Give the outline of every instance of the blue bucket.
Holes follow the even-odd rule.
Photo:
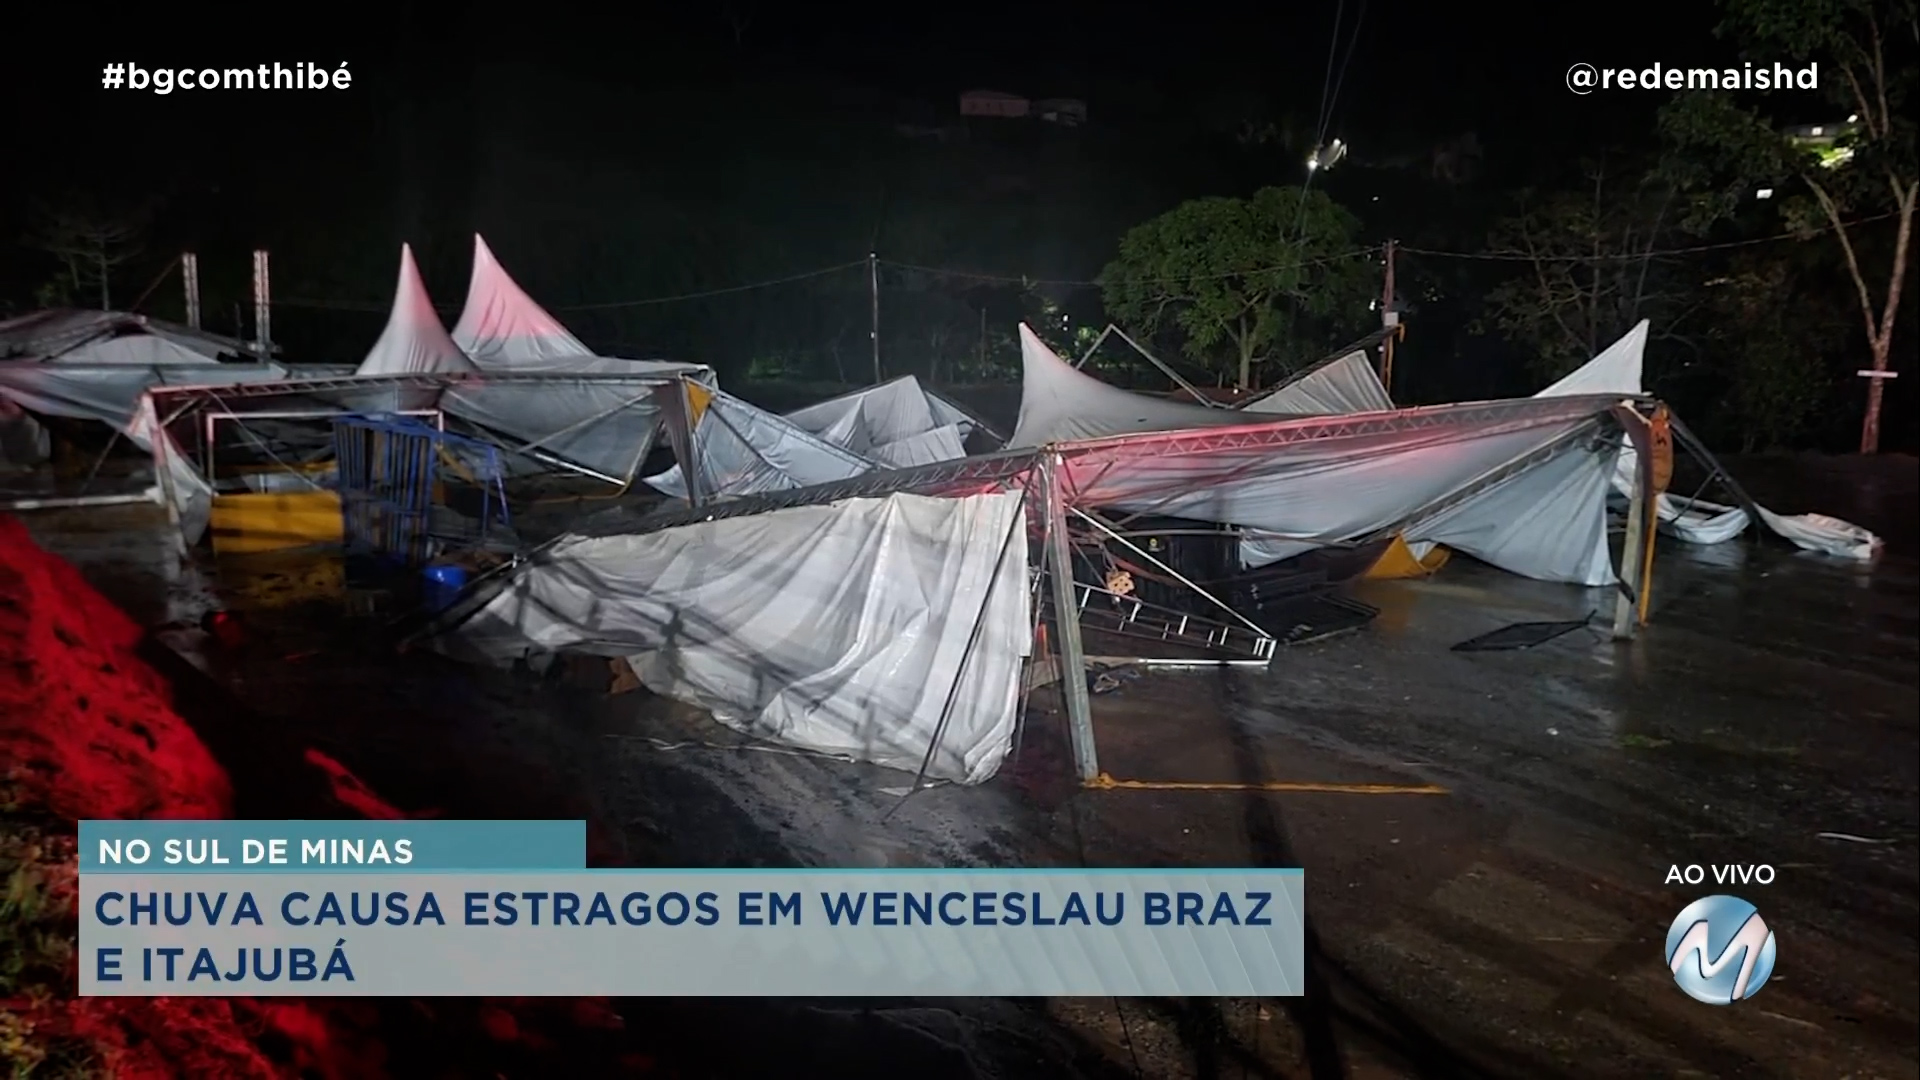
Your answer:
[[[443,610],[452,604],[467,584],[468,576],[465,568],[457,565],[438,564],[426,567],[422,574],[425,580],[425,605],[435,612]]]

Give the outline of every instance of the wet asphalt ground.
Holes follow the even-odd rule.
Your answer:
[[[139,617],[179,616],[209,591],[256,610],[239,695],[269,723],[334,755],[395,804],[457,816],[586,816],[596,859],[640,865],[1006,866],[1303,865],[1311,934],[1308,995],[1290,1001],[1193,1001],[628,1003],[629,1023],[656,1023],[693,1075],[752,1075],[774,1066],[791,1075],[1090,1076],[1913,1077],[1919,1069],[1920,748],[1917,744],[1913,459],[1894,467],[1802,462],[1741,472],[1760,500],[1786,512],[1818,508],[1885,534],[1889,551],[1871,568],[1745,542],[1701,550],[1662,540],[1651,625],[1631,644],[1609,641],[1603,622],[1526,651],[1460,654],[1451,645],[1509,623],[1611,614],[1610,594],[1524,581],[1457,557],[1434,580],[1361,585],[1382,615],[1363,631],[1284,651],[1266,673],[1150,675],[1094,699],[1102,768],[1123,779],[1220,782],[1226,791],[1081,790],[1069,780],[1057,700],[1036,692],[1020,759],[982,788],[925,790],[897,808],[906,774],[746,748],[690,710],[640,692],[618,696],[369,649],[370,635],[321,606],[283,606],[261,565],[179,576],[131,526],[28,521]],[[1697,1004],[1674,987],[1661,949],[1669,922],[1688,901],[1721,890],[1750,899],[1778,935],[1779,966],[1757,997],[1727,1008]],[[1276,781],[1438,784],[1445,795],[1272,794],[1230,788]],[[1773,883],[1725,887],[1668,882],[1672,866],[1769,865]],[[764,1038],[726,1037],[750,1023]]]

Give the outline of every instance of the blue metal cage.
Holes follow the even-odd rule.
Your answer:
[[[411,417],[389,415],[336,417],[334,433],[345,541],[350,553],[370,555],[407,566],[424,565],[444,546],[483,543],[494,525],[508,523],[503,471],[497,447],[447,433]],[[436,525],[436,493],[444,465],[479,488],[481,502],[477,530]]]

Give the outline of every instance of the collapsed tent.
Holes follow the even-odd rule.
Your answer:
[[[1182,403],[1135,393],[1109,385],[1073,368],[1050,349],[1024,323],[1019,326],[1023,370],[1020,412],[1008,448],[1024,448],[1082,439],[1095,439],[1135,433],[1241,425],[1248,419],[1237,411]]]
[[[1587,585],[1611,583],[1603,492],[1622,436],[1608,415],[1615,398],[1583,398],[1569,408],[1474,405],[1380,412],[1375,428],[1345,424],[1343,436],[1313,417],[1283,417],[1171,403],[1111,387],[1073,369],[1022,326],[1025,391],[1015,445],[1072,445],[1070,467],[1078,501],[1134,513],[1210,522],[1242,529],[1242,562],[1255,568],[1314,550],[1374,538],[1417,516],[1427,516],[1426,528],[1453,538],[1459,548],[1522,576]],[[1368,402],[1363,352],[1320,367],[1335,374],[1288,400],[1305,406],[1316,389]],[[1576,507],[1584,492],[1592,495],[1591,505]]]
[[[712,387],[712,372],[704,365],[603,357],[597,355],[538,304],[507,273],[483,239],[477,234],[467,300],[449,342],[484,373],[545,376],[537,382],[482,382],[449,389],[442,406],[458,418],[522,441],[516,451],[563,460],[619,484],[631,481],[658,437],[663,414],[656,395],[664,380],[683,376]],[[595,378],[568,380],[569,375]]]
[[[925,388],[910,375],[781,415],[772,414],[722,392],[689,388],[693,421],[693,458],[698,463],[702,497],[730,498],[806,487],[855,477],[879,469],[911,468],[966,457],[965,442],[978,425],[964,410]],[[684,474],[678,465],[646,481],[653,487],[675,498],[688,498]]]
[[[658,693],[709,709],[719,721],[745,733],[811,751],[848,756],[959,783],[982,783],[993,775],[1010,747],[1030,632],[1023,497],[1017,491],[950,499],[903,494],[801,507],[635,535],[564,538],[516,569],[501,590],[437,644],[451,653],[507,664],[532,650],[570,650],[626,659],[641,681]]]
[[[1411,409],[1383,415],[1375,424],[1304,419],[1211,432],[1163,433],[1076,444],[1066,462],[1077,501],[1129,512],[1235,525],[1243,531],[1243,562],[1258,567],[1320,548],[1379,538],[1404,522],[1426,516],[1433,535],[1409,533],[1409,539],[1440,540],[1512,572],[1545,580],[1591,585],[1610,583],[1604,492],[1622,436],[1609,415],[1616,399],[1587,397],[1552,403],[1521,402]]]
[[[1237,406],[1242,412],[1301,416],[1348,414],[1392,410],[1394,406],[1365,349],[1356,349],[1302,371],[1271,391]]]
[[[1643,395],[1644,357],[1650,322],[1644,319],[1618,341],[1585,364],[1537,394],[1541,398],[1601,393],[1629,396]],[[1871,559],[1881,543],[1874,534],[1851,523],[1819,514],[1780,515],[1756,506],[1764,527],[1804,549],[1857,560]],[[1737,537],[1750,525],[1746,509],[1665,493],[1658,497],[1657,512],[1662,530],[1688,543],[1717,544]],[[1629,445],[1620,454],[1610,486],[1621,495],[1630,494],[1635,484],[1636,454]]]
[[[862,475],[878,467],[872,460],[816,435],[788,419],[757,408],[722,391],[690,386],[687,390],[693,422],[691,455],[702,499],[732,498],[803,488]],[[684,469],[677,465],[645,481],[652,487],[674,498],[690,498]]]
[[[908,375],[785,414],[786,419],[812,434],[892,469],[965,457],[964,444],[977,425],[969,415],[939,395],[925,389],[914,376]]]
[[[99,421],[123,431],[133,417],[141,394],[152,386],[222,385],[285,379],[287,369],[274,363],[222,362],[221,357],[250,357],[250,347],[241,342],[129,313],[46,310],[0,323],[0,393],[25,410],[47,416]]]

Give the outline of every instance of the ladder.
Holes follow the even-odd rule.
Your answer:
[[[1075,581],[1074,586],[1079,619],[1083,627],[1124,636],[1176,644],[1247,660],[1270,661],[1276,653],[1277,641],[1272,635],[1257,633],[1245,627],[1202,618],[1144,602],[1136,598]],[[1051,609],[1051,599],[1042,602]]]

